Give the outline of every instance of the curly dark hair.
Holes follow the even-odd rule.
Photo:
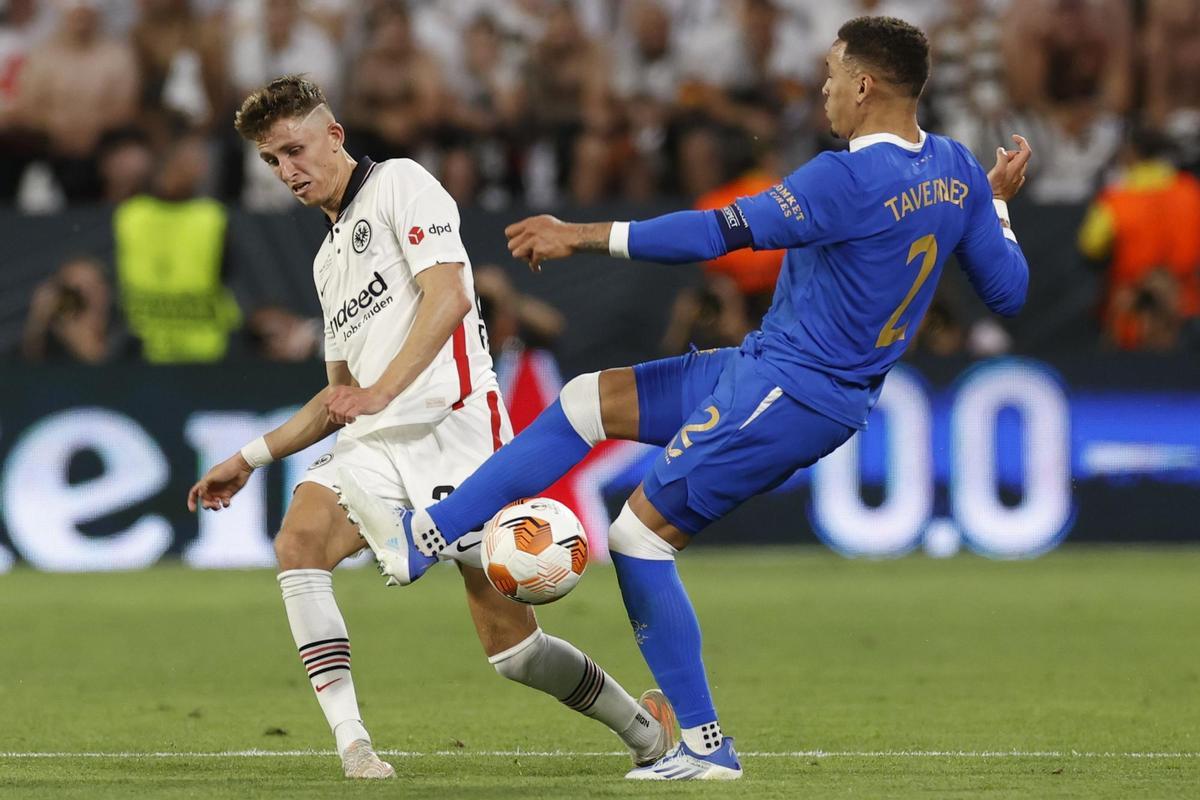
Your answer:
[[[920,29],[900,19],[880,16],[866,16],[853,19],[842,25],[838,32],[838,40],[845,42],[844,57],[881,72],[880,77],[906,91],[914,98],[919,97],[928,79],[930,71],[930,55],[928,39]]]
[[[259,141],[278,120],[305,116],[320,105],[328,103],[320,87],[302,75],[290,74],[275,79],[265,86],[249,94],[244,100],[235,115],[234,126],[242,137],[250,141]]]

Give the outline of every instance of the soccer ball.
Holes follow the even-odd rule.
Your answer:
[[[482,564],[486,575],[495,589],[507,597],[528,604],[545,604],[564,597],[577,584],[585,569],[588,559],[588,549],[585,531],[574,513],[563,504],[550,498],[539,497],[522,499],[505,507],[488,523],[482,541]]]

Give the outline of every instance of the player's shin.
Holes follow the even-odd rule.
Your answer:
[[[609,545],[623,598],[639,648],[658,684],[672,704],[679,719],[684,743],[695,753],[702,755],[720,748],[722,737],[702,660],[700,627],[693,608],[676,570],[675,549],[642,523],[627,504],[610,529]]]
[[[346,626],[334,596],[331,572],[319,569],[294,569],[279,573],[278,578],[291,630],[299,652],[300,659],[309,677],[318,701],[335,736],[338,752],[343,753],[356,740],[370,739],[361,719],[351,673],[350,643]]]
[[[413,533],[433,527],[441,537],[431,537],[444,547],[466,533],[481,527],[504,506],[522,497],[537,495],[561,477],[584,458],[595,444],[605,437],[600,416],[599,373],[591,373],[574,378],[564,387],[558,400],[539,415],[529,426],[486,461],[448,497],[413,516]],[[415,539],[416,547],[426,555],[433,555],[437,548],[424,548],[418,535]]]
[[[580,650],[568,642],[546,634],[540,628],[517,645],[488,658],[500,675],[551,695],[568,707],[603,723],[617,734],[631,750],[636,761],[641,762],[658,757],[665,748],[664,743],[673,738],[673,731],[664,736],[659,722],[641,707],[617,682]]]

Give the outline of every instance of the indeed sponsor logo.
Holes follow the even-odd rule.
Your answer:
[[[388,289],[386,282],[377,270],[366,287],[343,303],[342,307],[338,310],[331,321],[332,326],[335,333],[342,330],[347,324],[352,323],[359,314],[364,314],[364,319],[372,315],[391,302],[391,296],[378,300]],[[357,325],[347,332],[347,336],[357,330]]]

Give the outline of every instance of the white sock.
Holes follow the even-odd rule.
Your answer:
[[[331,572],[319,569],[287,570],[277,575],[293,637],[321,708],[335,737],[339,754],[354,740],[370,738],[362,723],[350,669],[350,644],[346,626],[334,597]]]
[[[635,752],[644,752],[657,742],[660,725],[614,680],[581,651],[569,642],[545,634],[539,629],[527,639],[488,659],[501,675],[551,695],[568,707],[603,723],[612,730]]]
[[[681,729],[682,739],[689,749],[698,754],[703,755],[713,752],[720,747],[723,741],[723,735],[719,723],[715,720],[708,723],[694,727]]]

